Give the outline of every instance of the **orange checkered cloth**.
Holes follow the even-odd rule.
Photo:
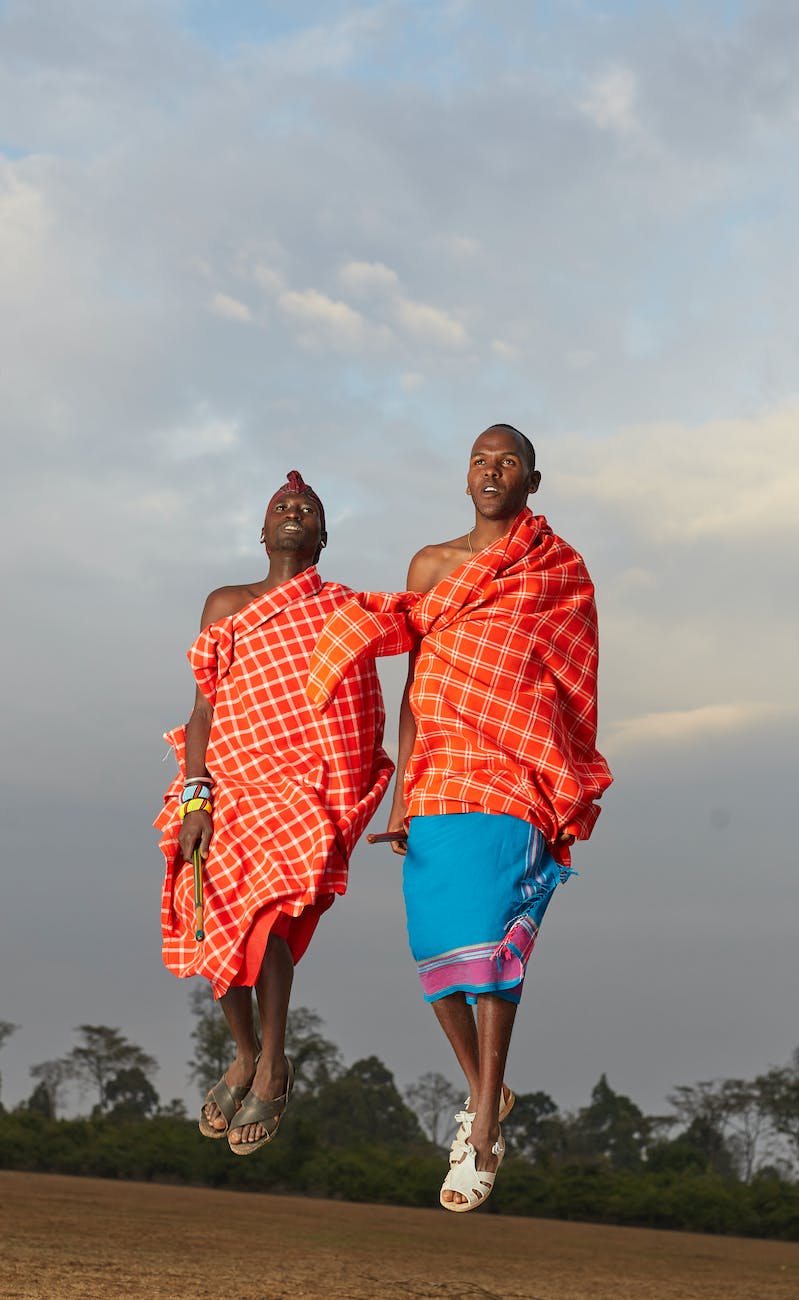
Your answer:
[[[564,833],[587,839],[600,812],[596,802],[613,778],[596,746],[598,638],[593,586],[581,556],[551,530],[545,519],[524,509],[506,535],[469,559],[427,593],[361,593],[332,615],[312,655],[308,698],[323,710],[347,681],[351,668],[377,655],[396,654],[420,645],[409,702],[417,725],[416,741],[404,775],[408,816],[474,811],[509,813],[539,827],[560,863],[569,863],[568,847],[557,840]]]
[[[367,662],[350,675],[324,717],[308,703],[305,691],[310,655],[327,618],[353,595],[348,588],[322,581],[315,567],[246,604],[242,610],[204,629],[187,654],[197,683],[214,708],[206,765],[214,780],[213,836],[204,868],[206,940],[195,942],[191,864],[184,863],[177,842],[179,801],[185,774],[185,728],[179,727],[166,737],[175,750],[180,772],[165,794],[165,806],[156,820],[167,865],[162,897],[163,954],[166,965],[178,976],[202,974],[211,980],[217,997],[238,980],[252,923],[267,908],[292,918],[346,889],[348,856],[384,795],[394,766],[381,746],[385,716],[375,665]]]

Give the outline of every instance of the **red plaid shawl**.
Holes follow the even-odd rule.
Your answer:
[[[324,718],[309,705],[305,693],[310,654],[327,617],[353,594],[345,587],[323,582],[313,567],[203,630],[188,654],[199,687],[215,707],[207,755],[207,768],[214,778],[214,833],[205,867],[206,939],[198,944],[194,938],[191,865],[184,864],[177,846],[178,804],[184,776],[184,727],[167,736],[176,751],[180,773],[165,794],[165,807],[154,824],[164,832],[161,845],[167,863],[162,902],[163,953],[166,965],[179,976],[201,973],[211,979],[219,996],[239,971],[250,925],[260,908],[277,905],[291,917],[321,896],[346,891],[348,856],[384,794],[394,766],[381,747],[385,713],[376,672],[371,662],[350,676]]]
[[[508,813],[533,823],[543,832],[560,861],[568,861],[568,850],[556,840],[564,832],[588,839],[600,810],[595,802],[613,779],[596,747],[597,627],[593,587],[581,557],[551,530],[545,519],[524,510],[508,534],[461,565],[427,593],[365,593],[353,598],[329,619],[311,660],[308,696],[323,710],[344,681],[351,666],[376,655],[401,653],[421,641],[410,700],[417,727],[416,743],[406,769],[405,788],[409,816],[477,810]]]

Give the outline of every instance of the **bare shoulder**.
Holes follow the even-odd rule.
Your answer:
[[[462,564],[470,555],[465,537],[426,546],[414,555],[408,568],[407,590],[422,592],[428,591]]]
[[[224,586],[216,589],[209,594],[205,602],[202,614],[201,623],[202,629],[235,613],[252,600],[256,594],[251,586],[243,584]]]

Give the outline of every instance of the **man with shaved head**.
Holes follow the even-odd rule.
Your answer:
[[[509,424],[494,424],[478,436],[471,450],[466,490],[474,506],[474,523],[461,537],[424,547],[412,559],[404,594],[365,593],[332,615],[312,659],[309,693],[324,708],[356,665],[373,655],[410,651],[409,675],[401,707],[396,789],[387,833],[394,851],[404,856],[403,882],[410,943],[424,990],[463,1070],[469,1089],[439,1200],[446,1210],[463,1213],[481,1205],[490,1193],[505,1150],[500,1125],[515,1101],[503,1078],[516,1010],[541,920],[557,886],[570,875],[570,844],[589,836],[600,810],[596,802],[612,778],[596,747],[597,630],[593,588],[582,558],[526,505],[542,481],[530,440]]]
[[[310,654],[327,617],[353,594],[346,587],[323,581],[315,567],[327,539],[324,509],[318,496],[295,469],[269,501],[261,534],[268,562],[267,575],[258,581],[215,589],[205,601],[200,634],[188,653],[198,689],[189,723],[169,734],[180,770],[157,820],[167,868],[161,905],[164,963],[178,976],[201,974],[210,981],[235,1041],[235,1059],[205,1099],[199,1129],[208,1138],[226,1137],[234,1154],[249,1155],[274,1137],[291,1094],[294,1068],[285,1055],[285,1033],[294,966],[306,950],[321,915],[346,888],[349,855],[387,788],[393,766],[381,746],[385,714],[374,664],[357,669],[323,719],[309,704],[305,692]],[[197,938],[191,864],[196,848],[202,854],[205,900],[204,937]],[[253,1020],[252,989],[258,1004],[260,1045]]]

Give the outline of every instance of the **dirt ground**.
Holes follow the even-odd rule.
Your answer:
[[[5,1300],[83,1300],[139,1297],[143,1300],[306,1300],[374,1300],[394,1297],[415,1300],[685,1300],[795,1300],[799,1294],[799,1245],[494,1216],[479,1212],[455,1217],[439,1209],[418,1210],[0,1171],[0,1296]]]

